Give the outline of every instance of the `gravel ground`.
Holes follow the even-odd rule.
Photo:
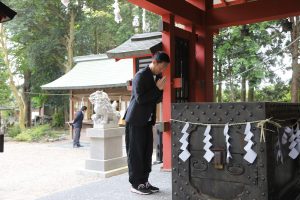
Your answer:
[[[100,179],[100,177],[84,175],[78,171],[84,169],[85,161],[89,156],[88,147],[73,149],[71,141],[61,141],[63,142],[45,143],[29,143],[7,142],[6,141],[4,153],[0,153],[0,200],[32,200],[45,195],[64,190]]]

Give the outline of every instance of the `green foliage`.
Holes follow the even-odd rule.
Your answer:
[[[57,138],[62,134],[58,131],[52,130],[49,124],[45,124],[47,125],[40,125],[23,131],[14,138],[14,139],[18,141],[37,142],[42,140],[46,138]]]
[[[63,75],[67,55],[66,40],[68,36],[71,11],[75,13],[75,25],[74,56],[103,53],[121,44],[134,34],[142,32],[142,9],[124,0],[119,1],[122,20],[119,24],[114,21],[113,0],[97,0],[71,0],[67,8],[59,1],[21,0],[4,0],[3,2],[19,13],[13,20],[4,24],[9,32],[10,47],[9,51],[14,59],[17,74],[23,79],[27,73],[31,75],[27,90],[34,93],[47,93],[39,87],[54,80]],[[281,64],[279,59],[282,53],[278,54],[285,42],[290,42],[280,30],[282,26],[277,22],[265,22],[256,24],[232,27],[221,30],[214,40],[214,49],[215,83],[224,81],[222,92],[224,101],[239,101],[244,98],[242,92],[246,89],[243,83],[247,82],[249,88],[253,88],[255,100],[266,100],[270,98],[277,101],[290,98],[286,89],[288,84],[278,83],[276,74],[272,71],[272,67]],[[67,107],[68,97],[64,96],[54,96],[31,94],[32,106],[39,108],[44,104],[51,107]],[[2,63],[0,63],[0,106],[13,101],[7,83],[7,75]],[[146,18],[150,25],[150,31],[158,31],[159,21],[161,17],[147,11]],[[63,114],[57,112],[53,117],[52,126],[63,126]],[[139,16],[140,26],[135,30],[132,26],[132,20],[135,15]],[[272,87],[262,87],[263,82],[273,83]],[[51,93],[65,93],[65,91],[51,91]],[[272,94],[280,91],[283,92],[279,95]]]
[[[8,136],[13,138],[20,134],[21,132],[21,130],[19,126],[15,125],[13,126],[8,128]]]
[[[14,19],[9,22],[4,24],[9,32],[11,47],[10,51],[15,59],[16,72],[21,78],[25,78],[25,72],[31,76],[27,86],[26,91],[34,93],[47,93],[41,90],[40,86],[53,81],[63,75],[67,56],[66,41],[69,32],[70,12],[75,12],[75,37],[73,49],[75,56],[104,53],[122,43],[134,34],[134,29],[132,25],[133,14],[139,14],[141,23],[142,18],[141,14],[142,9],[137,7],[126,1],[120,0],[119,3],[123,21],[119,24],[114,21],[113,1],[109,0],[101,0],[101,2],[93,0],[70,0],[70,4],[67,8],[59,1],[21,0],[5,0],[2,2],[18,12]],[[30,98],[32,98],[33,107],[39,108],[44,104],[54,107],[63,107],[68,101],[67,97],[30,94]],[[11,99],[9,90],[6,83],[7,76],[2,69],[0,63],[0,105],[9,101],[6,99]],[[151,31],[157,31],[158,27],[158,22],[160,17],[147,11],[147,19],[150,24]],[[51,91],[51,93],[65,93],[65,91]],[[139,13],[134,13],[135,9]]]
[[[64,115],[63,111],[61,110],[59,111],[54,113],[52,117],[52,119],[51,126],[54,127],[63,127],[65,122]]]
[[[237,101],[246,100],[251,101],[258,100],[263,100],[260,92],[260,88],[263,87],[263,83],[271,83],[275,85],[280,80],[271,68],[275,66],[281,66],[281,60],[280,56],[283,52],[279,53],[281,49],[283,35],[279,33],[277,23],[278,22],[274,21],[247,25],[232,27],[221,30],[219,34],[214,39],[214,59],[215,75],[214,79],[216,83],[223,82],[222,87],[223,85],[222,91],[217,98],[220,101]],[[282,98],[278,96],[279,99],[273,99],[273,101],[278,101]],[[248,95],[245,93],[248,85]],[[219,90],[220,85],[216,86]],[[221,93],[224,96],[220,96]]]
[[[257,91],[257,101],[273,101],[275,100],[281,102],[291,102],[290,87],[290,86],[281,81],[279,81],[275,84],[273,84],[265,87],[260,90]]]
[[[8,85],[6,81],[8,77],[6,73],[6,71],[3,66],[2,67],[0,63],[0,105],[9,105],[10,99],[11,99],[10,90]]]
[[[27,132],[23,132],[21,133],[14,138],[16,141],[27,141],[28,142],[32,141],[32,139],[31,135]]]
[[[47,96],[42,94],[37,95],[32,97],[32,101],[33,107],[37,108],[41,108],[47,99]]]

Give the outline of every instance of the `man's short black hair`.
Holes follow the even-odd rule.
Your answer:
[[[170,63],[170,59],[167,53],[166,53],[162,51],[159,51],[155,53],[153,57],[153,59],[157,61],[159,63],[163,62]]]
[[[81,109],[81,111],[83,111],[87,110],[87,107],[86,106],[82,106]]]

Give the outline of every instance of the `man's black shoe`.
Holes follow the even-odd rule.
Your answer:
[[[159,188],[152,185],[148,182],[145,183],[146,188],[150,190],[152,193],[159,192]]]
[[[145,184],[140,184],[136,187],[132,186],[131,191],[131,192],[143,195],[147,195],[152,194],[152,193],[150,189],[146,188]]]
[[[73,145],[73,149],[74,148],[85,147],[83,146],[79,144],[80,145]]]

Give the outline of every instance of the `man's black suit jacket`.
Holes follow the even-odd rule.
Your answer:
[[[149,123],[150,116],[151,118],[150,124],[154,125],[156,120],[156,104],[162,101],[162,96],[163,92],[156,87],[156,82],[162,75],[157,75],[155,79],[149,67],[146,67],[138,72],[135,76],[132,82],[132,94],[130,103],[124,117],[125,121],[134,125],[139,126],[143,126]],[[152,113],[152,118],[151,116]]]
[[[79,111],[77,111],[76,114],[75,118],[72,124],[73,127],[76,128],[82,128],[82,123],[84,116],[81,110]]]

